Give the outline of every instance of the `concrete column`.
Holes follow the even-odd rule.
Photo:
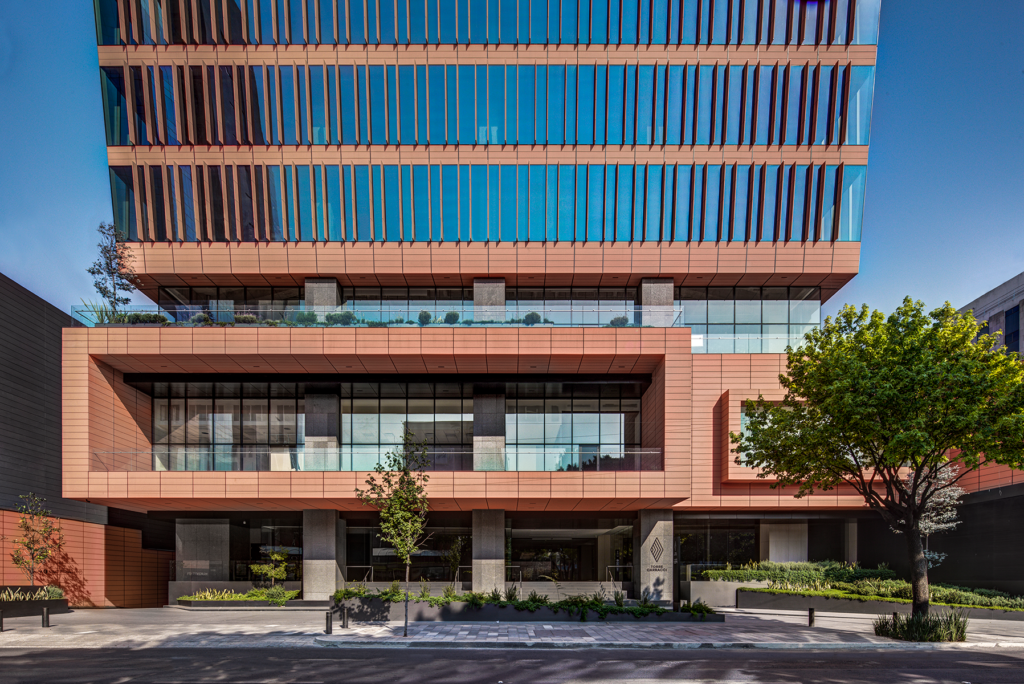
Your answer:
[[[640,297],[642,308],[642,325],[657,327],[671,327],[674,319],[674,283],[673,279],[649,278],[641,280]]]
[[[597,537],[597,551],[596,555],[597,567],[597,581],[604,582],[608,580],[608,567],[614,564],[613,559],[612,540],[610,534],[602,534]]]
[[[175,520],[175,542],[176,582],[227,581],[231,579],[229,566],[230,550],[230,524],[228,519],[196,519],[187,518]]]
[[[326,314],[334,312],[341,303],[341,296],[336,278],[306,278],[305,283],[305,306],[307,311],[315,311],[322,322]]]
[[[472,510],[472,590],[476,592],[489,592],[496,588],[504,591],[505,583],[505,535],[504,510]]]
[[[640,510],[639,515],[639,548],[634,548],[634,594],[639,598],[646,591],[652,600],[660,605],[671,606],[674,594],[672,584],[674,559],[673,546],[673,511],[664,509]]]
[[[319,393],[328,388],[321,388],[314,385],[308,386],[304,399],[304,431],[305,447],[300,470],[334,470],[338,468],[339,424],[339,396],[335,393]]]
[[[504,385],[476,384],[474,388],[473,401],[473,437],[474,471],[505,471],[505,438],[506,438]]]
[[[858,523],[856,519],[851,519],[846,521],[845,528],[845,554],[844,561],[848,563],[858,563]]]
[[[327,600],[344,580],[344,544],[341,544],[342,551],[340,562],[338,553],[339,541],[344,535],[344,523],[340,521],[336,510],[303,510],[303,600]]]
[[[475,322],[488,321],[504,321],[506,300],[505,291],[505,280],[501,278],[476,278],[474,282],[474,309],[473,318]]]
[[[771,525],[765,522],[761,522],[759,525],[759,560],[765,561],[770,559],[770,535]]]

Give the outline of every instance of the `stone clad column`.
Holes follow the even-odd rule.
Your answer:
[[[673,539],[673,512],[669,510],[660,510],[640,510],[639,515],[639,548],[634,548],[634,593],[637,598],[641,597],[646,589],[651,600],[660,605],[671,607],[675,590],[672,585],[674,558]]]
[[[506,300],[505,293],[505,280],[501,278],[475,278],[474,283],[474,309],[473,318],[474,322],[491,321],[504,321]]]
[[[303,511],[303,600],[327,600],[344,581],[345,548],[344,543],[344,521],[340,521],[336,510],[313,509]]]
[[[674,282],[671,278],[665,279],[648,278],[641,280],[640,295],[642,310],[642,325],[656,327],[671,327],[674,319]]]
[[[506,436],[505,413],[505,397],[503,384],[475,384],[473,392],[473,459],[475,471],[505,471],[505,440]]]
[[[320,321],[324,321],[326,314],[334,312],[341,303],[341,295],[336,278],[306,278],[305,283],[305,307],[307,311],[315,311]]]
[[[503,591],[505,587],[505,533],[504,510],[472,510],[472,591],[477,592],[489,592],[496,588]]]

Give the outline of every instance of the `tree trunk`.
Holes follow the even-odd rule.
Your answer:
[[[405,620],[403,637],[408,637],[408,623],[409,591],[410,569],[410,563],[406,562],[405,594]]]
[[[911,572],[911,581],[913,596],[912,611],[913,615],[927,615],[929,611],[929,605],[930,599],[928,577],[928,563],[924,551],[923,539],[921,533],[916,530],[911,530],[907,533],[909,557]]]

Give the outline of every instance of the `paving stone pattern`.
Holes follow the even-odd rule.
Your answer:
[[[756,643],[771,644],[861,644],[869,648],[894,642],[873,635],[870,615],[818,614],[815,628],[808,628],[805,614],[745,610],[727,612],[726,623],[479,623],[410,623],[410,638],[402,638],[402,623],[361,624],[344,631],[336,621],[333,639],[357,646],[386,646],[419,641],[425,645],[456,642],[464,645],[541,644],[588,647],[604,644]],[[324,637],[325,614],[315,611],[190,611],[174,608],[154,609],[105,609],[77,610],[69,614],[51,616],[51,629],[41,628],[39,617],[9,618],[4,621],[5,631],[0,634],[0,648],[38,649],[57,648],[225,648],[318,647],[315,639]],[[981,620],[972,621],[968,641],[1024,644],[1024,622]]]

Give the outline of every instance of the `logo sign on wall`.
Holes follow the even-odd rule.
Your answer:
[[[651,552],[654,559],[655,563],[659,563],[664,551],[664,548],[659,538],[655,538],[651,546]]]

